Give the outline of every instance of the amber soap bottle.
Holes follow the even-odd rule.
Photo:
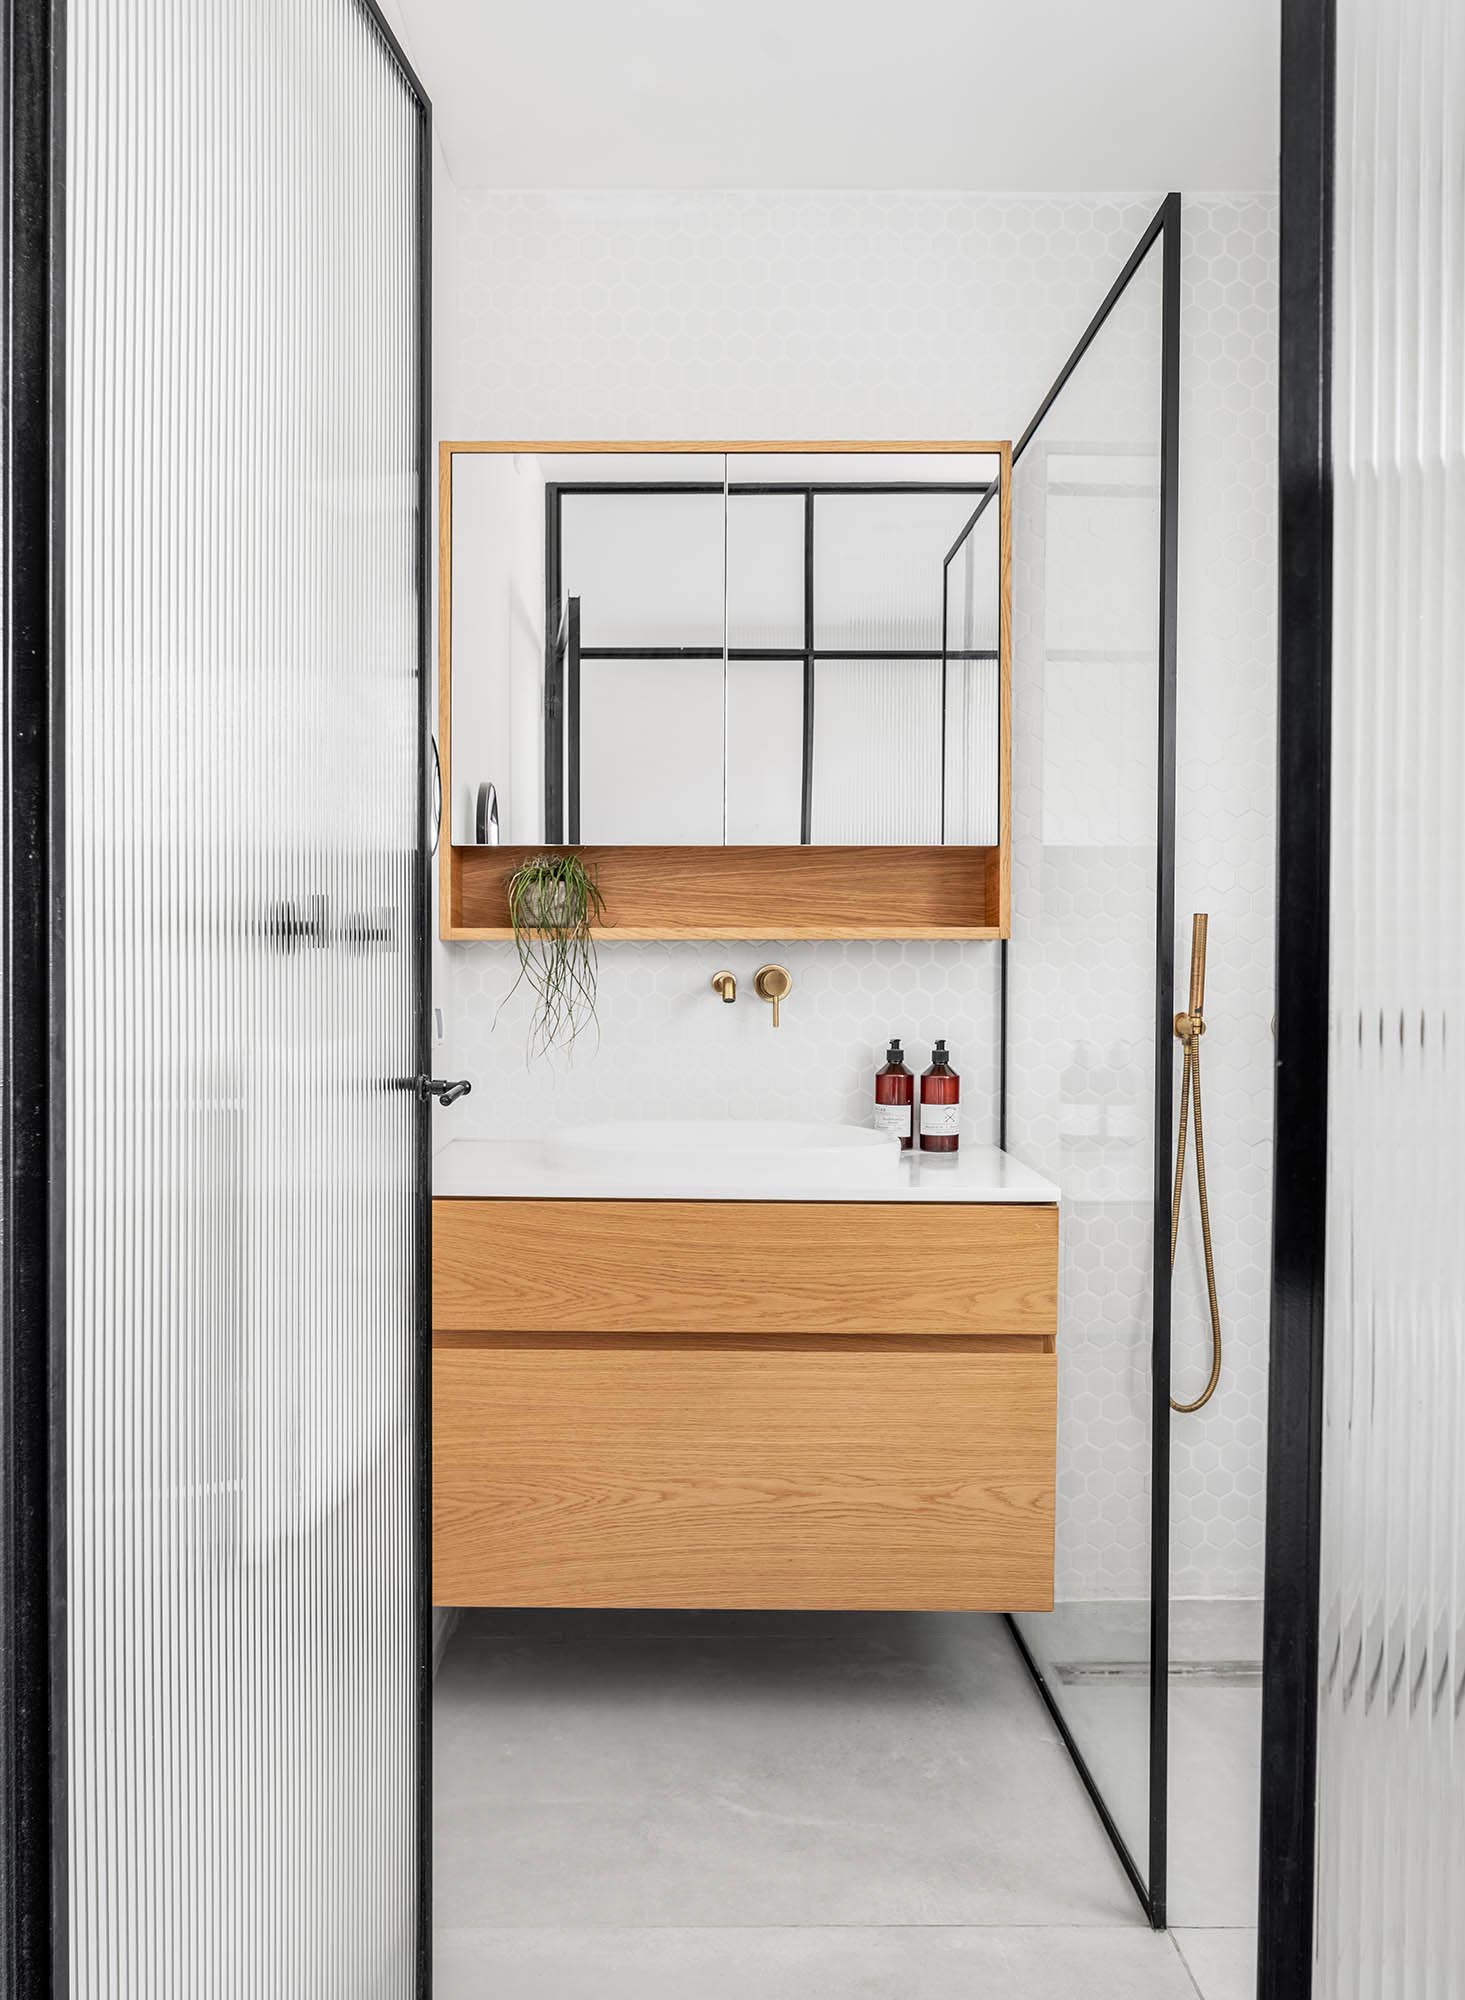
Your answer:
[[[933,1049],[931,1065],[921,1076],[919,1115],[920,1149],[926,1152],[955,1153],[959,1145],[960,1113],[960,1078],[951,1065],[944,1038],[937,1040]]]
[[[893,1039],[889,1043],[885,1065],[876,1072],[874,1122],[877,1131],[898,1133],[902,1151],[912,1147],[914,1075],[906,1066],[900,1041]]]

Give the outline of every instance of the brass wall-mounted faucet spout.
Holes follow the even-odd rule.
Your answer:
[[[731,971],[723,970],[712,975],[711,985],[725,1003],[731,1004],[736,998],[737,987],[735,975]]]
[[[772,1003],[772,1024],[776,1029],[779,1025],[779,1009],[781,1000],[787,998],[792,986],[791,976],[785,967],[775,964],[768,964],[758,969],[754,979],[755,991],[765,1000]]]

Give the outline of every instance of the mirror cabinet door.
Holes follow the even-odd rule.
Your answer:
[[[998,462],[993,455],[887,452],[510,452],[455,450],[451,472],[452,840],[607,846],[992,845],[998,840]]]
[[[993,461],[931,454],[891,460],[860,458],[826,470],[814,507],[814,597],[815,700],[811,838],[818,843],[938,845],[957,836],[947,830],[946,776],[953,733],[964,721],[951,684],[967,663],[960,655],[964,635],[947,630],[949,576],[989,519],[994,529],[998,515]],[[996,684],[995,635],[988,666]],[[997,612],[993,574],[992,625]]]

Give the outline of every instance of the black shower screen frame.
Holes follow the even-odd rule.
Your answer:
[[[1064,1717],[1011,1615],[1007,1625],[1152,1928],[1165,1929],[1167,1900],[1171,1330],[1170,1195],[1173,1083],[1175,804],[1175,727],[1178,571],[1181,195],[1167,194],[1013,449],[1013,470],[1157,241],[1162,257],[1159,604],[1158,617],[1156,946],[1154,996],[1154,1147],[1152,1189],[1151,1474],[1148,1771],[1148,1868],[1140,1869]],[[1008,1124],[1009,940],[1000,945],[1000,1004],[998,1145],[1006,1148]],[[954,556],[989,501],[982,499],[950,553]]]

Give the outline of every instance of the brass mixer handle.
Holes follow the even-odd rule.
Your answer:
[[[780,1001],[789,995],[793,983],[787,968],[776,964],[769,964],[759,968],[754,977],[754,987],[759,996],[772,1003],[772,1023],[775,1028],[779,1026]]]

